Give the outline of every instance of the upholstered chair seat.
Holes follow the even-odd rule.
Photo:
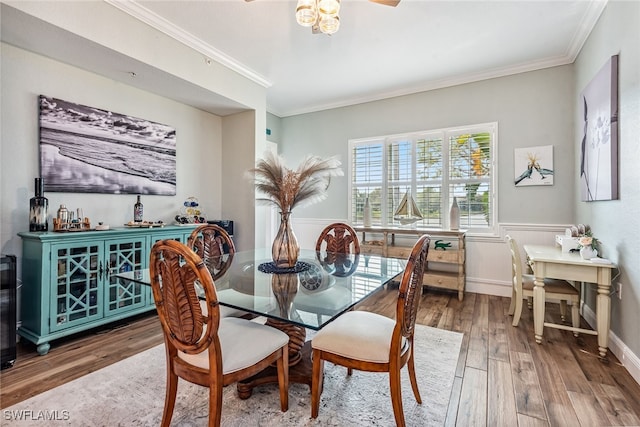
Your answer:
[[[288,343],[289,337],[283,332],[275,328],[237,318],[228,317],[221,319],[218,334],[222,350],[222,372],[226,375],[254,365]],[[181,351],[178,352],[178,357],[191,365],[209,370],[209,359],[208,350],[195,354],[187,354]]]
[[[314,337],[312,343],[314,349],[327,352],[348,358],[377,363],[388,363],[390,354],[393,331],[396,324],[395,320],[375,313],[363,311],[351,311],[339,317],[318,332]],[[401,349],[407,345],[406,338],[402,337]]]

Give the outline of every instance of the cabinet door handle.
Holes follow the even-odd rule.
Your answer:
[[[99,261],[99,280],[102,280],[102,274],[103,270],[102,261]]]

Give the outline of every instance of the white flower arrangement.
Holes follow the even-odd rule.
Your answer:
[[[587,232],[583,235],[578,238],[578,243],[580,248],[585,247],[591,247],[592,249],[597,250],[597,246],[599,242],[598,238],[593,237],[591,231]]]

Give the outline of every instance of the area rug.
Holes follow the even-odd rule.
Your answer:
[[[29,399],[3,410],[1,426],[156,426],[160,425],[164,401],[165,383],[164,346],[160,345]],[[237,397],[235,385],[225,387],[223,400],[222,427],[274,426],[395,426],[389,391],[388,374],[355,371],[351,377],[346,376],[346,369],[325,362],[325,382],[318,419],[310,419],[310,390],[308,386],[294,384],[290,386],[289,411],[281,413],[277,385],[257,387],[249,399],[243,401]],[[408,426],[442,426],[445,420],[463,334],[417,325],[415,358],[418,383],[423,403],[418,405],[412,393],[406,367],[403,368],[402,393],[405,417]],[[180,380],[176,404],[171,426],[206,426],[208,419],[208,390]]]

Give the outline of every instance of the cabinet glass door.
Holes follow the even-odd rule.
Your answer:
[[[136,239],[116,240],[109,240],[105,242],[106,248],[106,255],[108,262],[108,273],[105,288],[106,308],[107,316],[116,312],[121,312],[147,306],[148,298],[147,286],[114,277],[117,272],[138,271],[146,267],[146,237],[141,237]]]
[[[104,273],[102,262],[102,244],[80,243],[76,246],[64,245],[52,245],[52,266],[55,270],[52,275],[50,318],[50,330],[54,331],[93,321],[103,317],[101,296],[99,291],[101,277]]]
[[[157,232],[150,236],[149,240],[148,253],[151,254],[151,249],[155,243],[162,240],[171,239],[186,244],[189,236],[192,230],[192,227],[185,227],[186,231],[178,232],[173,231],[167,232]],[[150,286],[146,286],[147,298],[148,304],[155,307],[155,304],[152,290]]]

